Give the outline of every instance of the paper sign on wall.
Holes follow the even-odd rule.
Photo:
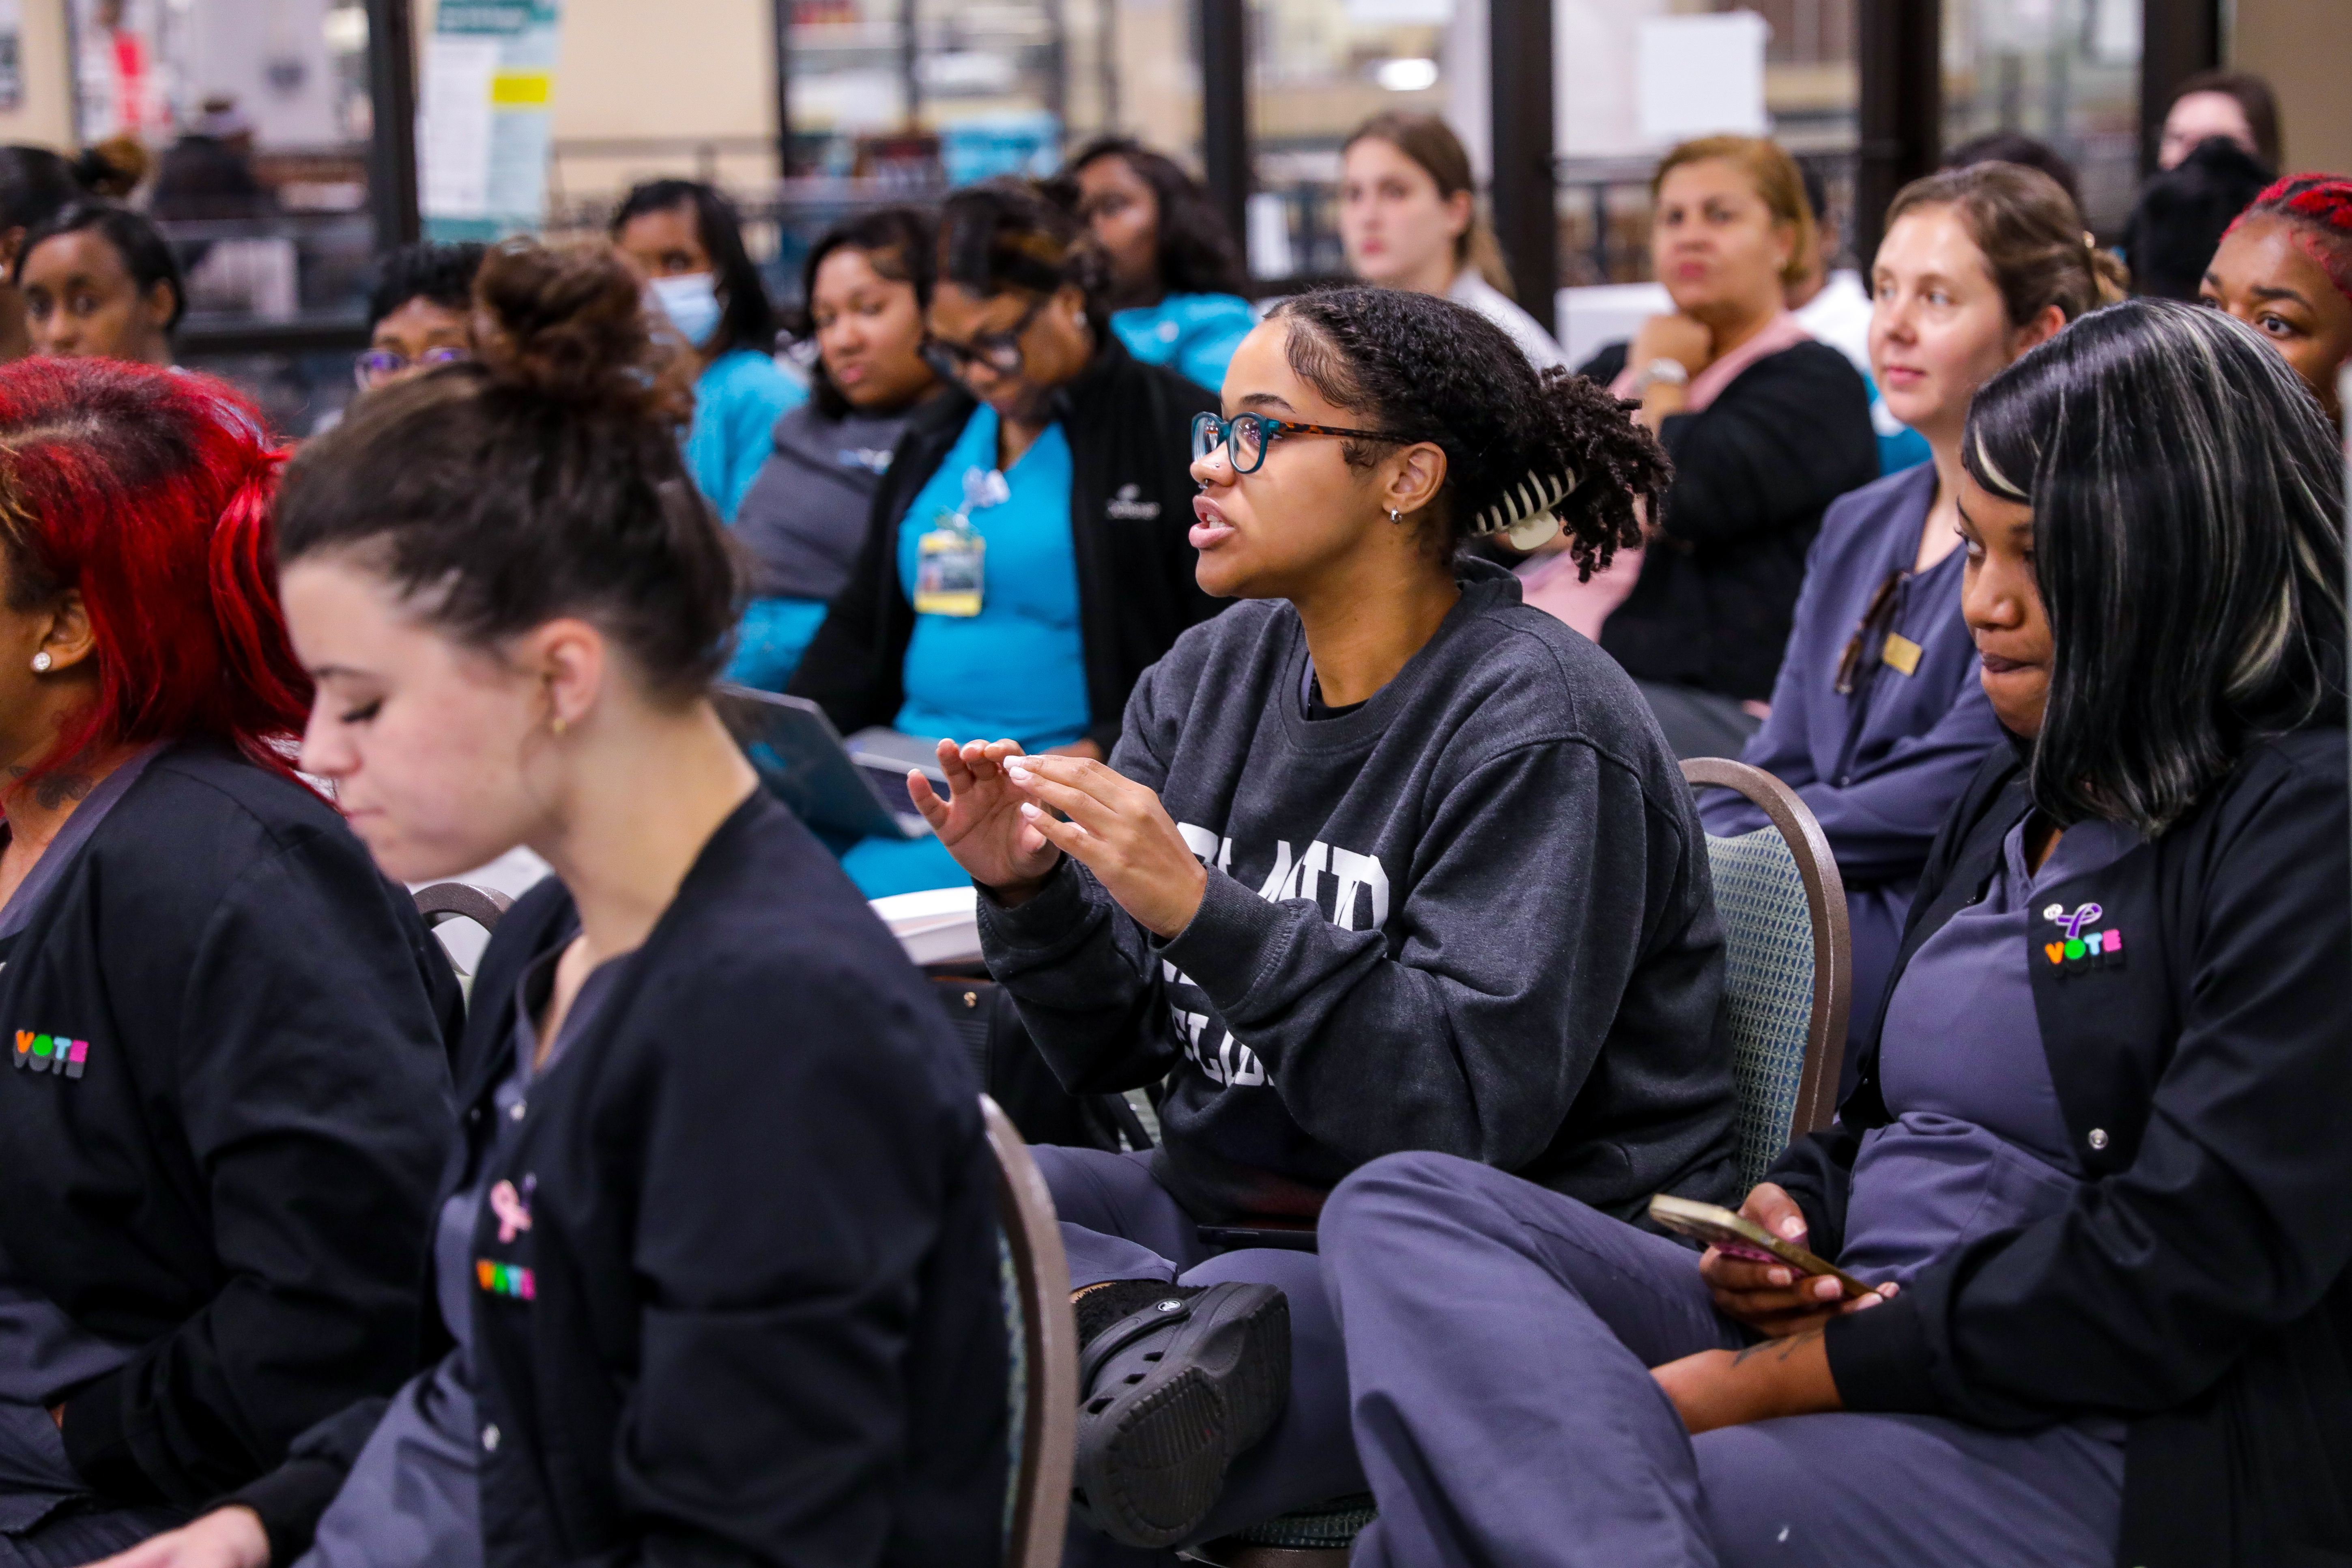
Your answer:
[[[1762,16],[1751,12],[1647,17],[1641,23],[1637,53],[1637,113],[1642,137],[1650,143],[1664,144],[1708,134],[1727,133],[1760,136],[1769,133],[1764,90],[1764,63],[1769,27]]]
[[[420,205],[428,236],[438,240],[488,239],[540,227],[543,222],[560,17],[556,0],[452,0],[439,7],[425,55],[418,119]]]

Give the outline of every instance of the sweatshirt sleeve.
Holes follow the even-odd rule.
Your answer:
[[[1660,933],[1658,910],[1688,907],[1679,894],[1696,852],[1667,815],[1652,809],[1633,773],[1578,742],[1525,744],[1476,766],[1441,792],[1407,895],[1386,923],[1400,943],[1394,959],[1382,929],[1349,930],[1331,923],[1310,900],[1268,900],[1213,868],[1195,919],[1158,954],[1202,987],[1237,1038],[1263,1058],[1291,1117],[1315,1140],[1357,1163],[1407,1149],[1446,1152],[1510,1170],[1533,1161],[1557,1134],[1608,1036],[1633,972]],[[1355,873],[1380,876],[1372,904],[1385,907],[1389,875],[1374,864]]]
[[[903,647],[895,645],[882,616],[886,596],[901,593],[895,577],[901,475],[897,468],[909,457],[912,434],[902,437],[893,459],[893,472],[877,490],[869,512],[866,532],[847,581],[836,594],[787,685],[789,694],[816,701],[842,736],[893,721],[903,702]]]
[[[2352,887],[2343,852],[2348,823],[2338,740],[2336,754],[2281,773],[2214,809],[2231,812],[2202,860],[2201,908],[2135,950],[2148,963],[2188,965],[2169,984],[2186,1010],[2128,1166],[2082,1184],[2065,1209],[2036,1224],[1975,1241],[1929,1268],[1884,1308],[1832,1321],[1826,1346],[1841,1396],[1851,1409],[1935,1413],[2004,1430],[2032,1427],[2073,1412],[2151,1413],[2179,1407],[2213,1384],[2262,1333],[2304,1318],[2341,1279],[2352,1258],[2352,1142],[2341,1134],[2342,1106],[2352,1100],[2352,1016],[2315,1000],[2338,996],[2352,931]]]
[[[1675,474],[1661,524],[1669,540],[1696,544],[1718,544],[1815,520],[1835,497],[1877,476],[1877,460],[1864,384],[1850,364],[1831,349],[1811,355],[1801,344],[1753,366],[1704,412],[1672,416],[1662,423],[1661,438],[1674,462]]]
[[[279,1461],[300,1433],[367,1396],[390,1394],[419,1363],[429,1211],[454,1124],[446,1049],[406,929],[364,850],[346,835],[311,832],[250,867],[215,907],[196,950],[177,1025],[179,1130],[201,1183],[221,1283],[208,1301],[114,1372],[76,1390],[65,1405],[63,1440],[79,1475],[108,1498],[201,1506]]]

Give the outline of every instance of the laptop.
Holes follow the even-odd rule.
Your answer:
[[[889,731],[860,731],[860,743],[876,735],[892,736],[898,742],[880,753],[863,744],[855,754],[817,704],[808,700],[730,684],[719,686],[716,695],[719,710],[768,789],[810,826],[845,837],[915,840],[931,831],[908,797],[904,773],[917,762],[893,768],[898,755],[914,744],[922,744],[923,770],[942,796],[948,795],[944,774],[924,742]]]

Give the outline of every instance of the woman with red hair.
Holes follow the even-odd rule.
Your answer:
[[[402,890],[383,879],[333,808],[295,777],[289,761],[310,694],[278,608],[269,517],[278,462],[251,408],[216,383],[114,361],[34,359],[0,368],[0,1017],[15,1069],[0,1076],[0,1140],[12,1169],[0,1242],[0,1560],[62,1568],[118,1551],[278,1464],[295,1436],[354,1399],[394,1389],[426,1349],[416,1289],[450,1110],[445,1038],[460,1011],[454,980]]]
[[[2265,190],[2229,228],[2201,281],[2199,299],[2251,325],[2284,354],[2318,398],[2332,419],[2341,418],[2338,375],[2352,357],[2352,178],[2305,173],[2281,180]]]

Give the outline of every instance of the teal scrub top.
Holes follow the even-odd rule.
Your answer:
[[[719,356],[702,373],[695,384],[695,409],[684,447],[688,470],[722,521],[731,524],[741,500],[772,447],[772,429],[781,414],[806,400],[807,391],[779,368],[771,355],[741,348]]]
[[[1238,345],[1256,323],[1248,301],[1228,294],[1170,294],[1154,306],[1117,311],[1109,323],[1130,354],[1144,363],[1170,367],[1213,391],[1221,391],[1227,366]]]
[[[964,741],[1011,738],[1033,753],[1079,740],[1090,725],[1070,509],[1073,466],[1066,438],[1059,423],[1047,427],[1005,474],[1006,500],[969,511],[969,523],[985,542],[981,613],[971,617],[919,613],[903,667],[905,704],[895,723],[904,732]],[[916,601],[919,540],[964,506],[966,474],[994,469],[1000,428],[996,411],[983,404],[973,412],[957,442],[903,516],[897,545],[901,584],[910,603]]]

